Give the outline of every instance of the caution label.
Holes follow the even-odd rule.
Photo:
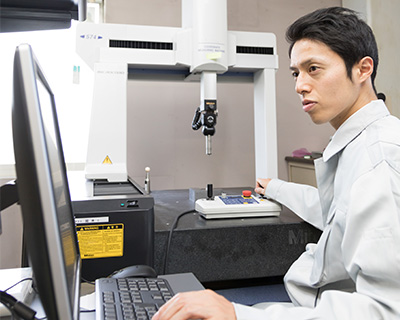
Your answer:
[[[77,235],[80,249],[81,259],[90,259],[99,258],[118,257],[123,256],[124,232],[124,224],[106,224],[104,225],[95,225],[77,226]]]
[[[112,164],[112,162],[108,155],[107,155],[105,159],[103,160],[102,164]]]

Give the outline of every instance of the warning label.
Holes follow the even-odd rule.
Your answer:
[[[112,164],[112,162],[108,155],[107,155],[105,159],[103,160],[102,164]]]
[[[81,259],[90,259],[99,258],[118,257],[123,256],[124,232],[124,224],[106,224],[104,225],[95,225],[77,226],[77,235],[80,249]]]

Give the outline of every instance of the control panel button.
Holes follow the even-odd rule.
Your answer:
[[[246,197],[251,197],[252,193],[252,191],[248,190],[243,190],[242,193],[243,196]]]

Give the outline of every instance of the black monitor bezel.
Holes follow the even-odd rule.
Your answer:
[[[37,86],[37,81],[41,81],[51,97],[52,111],[56,136],[56,141],[62,178],[66,187],[65,192],[67,210],[71,213],[72,225],[75,227],[64,158],[53,93],[40,66],[29,45],[24,44],[17,47],[14,59],[12,122],[18,191],[23,219],[24,238],[27,248],[30,265],[33,271],[36,286],[44,309],[48,319],[79,319],[79,303],[81,262],[75,228],[73,233],[77,255],[73,257],[76,269],[74,276],[72,292],[69,291],[67,275],[60,232],[57,221],[57,212],[51,176],[50,160],[48,154]]]

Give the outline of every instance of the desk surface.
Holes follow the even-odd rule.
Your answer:
[[[176,230],[182,230],[228,228],[238,226],[242,227],[244,226],[272,224],[276,225],[289,224],[296,224],[304,222],[301,219],[288,209],[284,207],[279,217],[236,218],[234,219],[214,219],[208,220],[204,218],[196,212],[190,215],[185,216],[180,219]],[[189,189],[181,190],[168,190],[154,191],[150,194],[154,197],[155,203],[155,228],[156,232],[169,231],[172,223],[179,214],[190,210],[194,210],[194,202],[189,199]],[[242,190],[253,190],[249,187],[245,188],[228,188],[224,189],[230,194],[241,194]]]
[[[169,283],[174,293],[190,291],[197,290],[203,290],[204,288],[199,281],[195,278],[193,274],[189,273],[183,274],[178,274],[164,275],[159,277],[165,279],[169,282]],[[81,310],[95,310],[95,302],[94,285],[81,284],[81,297],[80,304]],[[37,311],[36,317],[40,319],[45,318],[45,314],[39,296],[36,294],[30,306],[33,310]],[[91,320],[95,319],[96,315],[94,311],[88,312],[80,312],[80,319],[85,320]],[[11,317],[7,317],[6,319],[11,319]],[[82,296],[87,295],[84,297]]]

